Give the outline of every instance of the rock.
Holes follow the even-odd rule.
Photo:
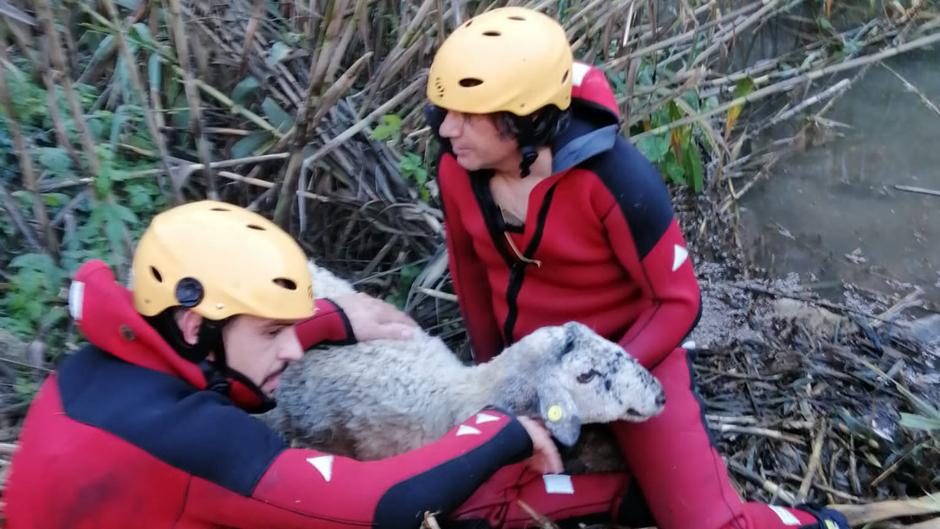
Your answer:
[[[909,331],[910,336],[919,342],[924,347],[929,350],[934,350],[934,354],[938,353],[937,349],[940,348],[940,314],[933,314],[933,315],[916,320],[911,325]]]
[[[770,316],[775,319],[785,320],[795,324],[799,324],[812,334],[831,336],[838,327],[844,332],[853,332],[857,326],[848,318],[821,307],[803,301],[786,298],[781,298],[773,301]]]

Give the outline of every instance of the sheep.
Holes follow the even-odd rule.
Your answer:
[[[468,417],[490,405],[518,414],[540,417],[557,440],[568,447],[576,443],[582,423],[606,423],[618,420],[641,421],[660,413],[666,400],[660,383],[618,345],[602,338],[584,325],[572,322],[558,326],[544,327],[523,338],[488,363],[474,366],[464,365],[441,340],[418,330],[409,340],[379,340],[344,346],[328,346],[315,349],[284,371],[276,395],[278,406],[266,420],[287,436],[318,449],[363,460],[378,459],[409,451],[436,439]],[[349,284],[323,268],[311,265],[318,296],[330,297],[355,292]]]

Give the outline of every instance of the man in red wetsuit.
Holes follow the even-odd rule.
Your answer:
[[[625,520],[666,529],[768,529],[797,528],[848,529],[846,519],[837,511],[809,506],[790,508],[743,502],[731,484],[723,461],[713,445],[695,392],[688,351],[679,346],[696,323],[700,309],[699,290],[683,236],[672,211],[669,195],[657,170],[619,133],[619,116],[615,98],[602,70],[574,62],[563,28],[547,16],[522,8],[500,8],[475,17],[457,28],[441,46],[430,69],[427,88],[429,120],[443,143],[438,181],[444,207],[451,273],[476,360],[481,363],[538,327],[578,320],[620,344],[658,377],[666,389],[667,403],[663,414],[642,424],[620,423],[611,425],[631,472],[631,485],[612,508]],[[594,512],[608,512],[612,483],[609,476],[580,476],[565,489],[570,503],[582,506],[565,514],[590,514],[591,497],[595,497]],[[503,505],[487,511],[485,489],[476,498],[477,509],[458,516],[466,520],[483,520],[493,526],[515,524]],[[542,504],[529,503],[538,511],[551,513],[555,498],[548,494]]]
[[[379,302],[350,297],[337,304],[314,299],[306,259],[298,244],[269,220],[231,204],[203,201],[178,207],[156,216],[139,243],[134,256],[132,292],[117,283],[107,264],[94,260],[78,269],[70,290],[70,312],[90,344],[69,356],[42,386],[26,418],[4,498],[9,529],[82,528],[263,528],[418,527],[425,512],[450,513],[502,467],[514,472],[525,471],[526,459],[537,471],[558,471],[562,464],[546,430],[534,422],[489,408],[480,411],[437,441],[421,449],[384,460],[363,462],[310,450],[289,448],[281,437],[246,412],[268,409],[281,372],[313,343],[344,342],[359,337],[400,337],[410,322]]]

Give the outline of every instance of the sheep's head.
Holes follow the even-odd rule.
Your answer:
[[[556,364],[544,367],[537,375],[544,378],[538,385],[539,411],[547,426],[554,436],[565,445],[572,445],[577,441],[581,423],[607,423],[620,420],[642,421],[660,413],[665,403],[665,396],[661,384],[642,366],[619,345],[603,338],[584,325],[573,322],[562,326],[542,328],[520,341],[519,346],[552,351]]]

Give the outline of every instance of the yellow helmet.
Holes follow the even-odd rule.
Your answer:
[[[563,27],[553,19],[539,12],[519,7],[506,7],[489,11],[471,19],[453,31],[437,52],[430,69],[426,94],[432,104],[453,111],[480,114],[507,111],[523,117],[550,103],[563,111],[570,106],[573,56]]]
[[[139,241],[132,263],[132,290],[136,310],[144,316],[154,316],[171,307],[183,306],[210,320],[221,320],[231,316],[244,314],[279,320],[297,320],[313,316],[314,303],[311,279],[305,254],[294,239],[275,224],[260,215],[231,204],[213,201],[201,201],[178,206],[156,216]]]

